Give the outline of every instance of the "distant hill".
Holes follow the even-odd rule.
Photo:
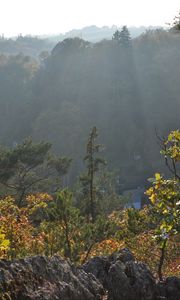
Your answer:
[[[113,34],[117,29],[121,31],[121,27],[114,25],[111,27],[106,26],[102,27],[98,27],[94,25],[86,27],[85,27],[81,29],[74,29],[64,34],[61,34],[53,36],[48,36],[49,40],[56,42],[62,41],[63,39],[72,37],[70,38],[78,37],[82,39],[86,40],[90,42],[98,42],[104,39],[111,39]],[[152,29],[156,29],[160,27],[154,27],[152,26],[148,27],[142,26],[140,27],[128,27],[129,30],[131,34],[132,38],[134,38],[140,35],[147,30]]]
[[[44,51],[48,51],[50,52],[54,46],[54,43],[49,40],[45,39],[46,38],[42,39],[38,37],[28,36],[21,36],[21,35],[15,38],[6,38],[3,36],[0,37],[0,56],[1,54],[12,55],[16,55],[20,53],[22,53],[25,55],[34,57],[38,57],[40,53]]]
[[[94,25],[86,27],[80,29],[74,29],[64,34],[61,33],[57,35],[30,36],[19,36],[15,38],[5,38],[4,36],[0,37],[0,54],[16,55],[20,53],[30,56],[34,57],[38,57],[43,51],[51,52],[51,51],[57,43],[67,38],[71,38],[78,37],[87,41],[95,43],[100,41],[104,39],[111,40],[113,33],[118,29],[122,29],[114,25],[111,27],[106,26],[102,27],[98,27]],[[149,29],[157,29],[157,27],[146,27],[143,26],[139,27],[128,27],[131,34],[132,38],[134,38],[140,35],[144,32]]]

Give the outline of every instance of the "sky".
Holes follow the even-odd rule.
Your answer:
[[[105,26],[110,26],[115,25],[120,26],[124,25],[131,26],[139,26],[143,25],[147,26],[152,25],[165,26],[166,23],[171,22],[180,9],[180,0],[99,0],[0,0],[0,34],[3,34],[8,37],[20,34],[25,35],[29,34],[34,35],[53,34],[64,33],[74,28],[78,29],[86,26],[95,25],[100,27]]]

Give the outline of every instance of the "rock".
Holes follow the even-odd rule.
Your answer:
[[[92,273],[101,283],[104,287],[106,289],[108,289],[108,280],[109,280],[108,276],[108,272],[111,265],[111,264],[108,258],[106,257],[95,257],[91,259],[90,260],[90,261],[86,263],[82,266],[83,270],[87,273]]]
[[[149,269],[144,263],[136,261],[131,253],[127,248],[106,257],[97,257],[90,259],[87,263],[80,267],[76,267],[57,256],[51,258],[47,258],[43,256],[39,256],[12,261],[0,260],[0,300],[91,300],[180,300],[180,279],[173,277],[169,277],[163,282],[156,282]]]
[[[91,273],[101,282],[104,287],[108,292],[108,300],[166,300],[180,300],[180,279],[175,277],[167,278],[165,283],[156,283],[156,281],[149,269],[145,264],[140,262],[136,262],[131,252],[127,249],[124,249],[108,257],[96,257],[91,259],[85,264],[82,267],[86,272]]]
[[[82,266],[83,270],[88,273],[91,273],[101,282],[105,289],[108,289],[109,276],[108,273],[111,266],[111,265],[117,261],[120,261],[124,263],[129,261],[133,261],[135,260],[133,255],[132,254],[129,250],[130,249],[125,248],[118,252],[113,253],[113,254],[108,257],[95,257],[91,259],[86,263]]]
[[[97,257],[93,258],[88,262],[82,266],[85,271],[94,275],[102,284],[107,291],[108,289],[108,300],[154,300],[155,287],[156,285],[155,280],[150,272],[148,268],[145,264],[135,261],[134,257],[130,251],[126,248],[122,250],[113,254],[108,257]]]
[[[108,275],[108,299],[111,300],[145,300],[143,299],[150,300],[154,300],[155,280],[151,274],[149,270],[145,264],[140,263],[132,261],[129,261],[125,263],[122,262],[118,260],[112,264],[109,270]]]
[[[56,256],[49,258],[41,256],[37,256],[29,258],[12,261],[0,260],[0,300],[3,294],[5,299],[18,300],[57,300],[55,299],[64,300],[101,300],[104,293],[102,285],[99,282],[92,274],[88,274],[84,271],[71,265],[66,261]]]
[[[114,262],[118,260],[119,260],[124,263],[131,261],[135,261],[135,259],[133,255],[129,249],[125,248],[123,249],[118,252],[113,253],[109,258],[110,261],[114,261]]]
[[[108,275],[108,299],[110,300],[114,300],[114,299],[118,300],[120,299],[124,300],[125,299],[129,300],[129,294],[131,294],[131,288],[126,274],[125,273],[125,267],[123,263],[119,261],[117,261],[110,267]]]
[[[157,284],[156,291],[156,296],[155,300],[179,300],[180,298],[180,278],[174,277],[169,277],[163,282],[161,282]]]
[[[174,277],[170,277],[166,279],[165,283],[166,289],[165,287],[166,292],[166,296],[168,300],[179,300],[180,298],[180,278]]]

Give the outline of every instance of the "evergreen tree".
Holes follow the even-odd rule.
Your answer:
[[[42,189],[46,189],[49,181],[53,180],[55,183],[57,178],[62,178],[62,176],[66,174],[71,162],[71,159],[64,157],[61,158],[50,155],[51,144],[46,142],[33,143],[32,139],[27,139],[13,148],[9,148],[0,147],[0,184],[6,188],[5,192],[12,193],[16,196],[18,205],[21,206],[23,201],[28,193],[41,191]]]
[[[100,144],[96,144],[96,139],[98,135],[97,132],[97,128],[93,127],[90,133],[87,144],[86,156],[85,156],[84,160],[87,164],[87,172],[79,178],[82,183],[83,187],[83,192],[87,200],[86,208],[86,212],[88,216],[89,214],[93,223],[94,222],[96,218],[96,200],[95,181],[94,183],[95,178],[95,174],[99,171],[100,165],[105,164],[105,160],[95,155],[101,151],[102,145]]]
[[[131,46],[131,38],[130,33],[127,27],[128,26],[123,26],[121,32],[119,34],[119,42],[122,46],[127,48]]]
[[[171,30],[178,31],[180,30],[180,10],[179,13],[175,16],[172,24],[168,24],[171,26],[171,29],[169,30],[173,31]]]
[[[121,37],[120,32],[119,30],[116,30],[112,37],[112,40],[119,42]]]

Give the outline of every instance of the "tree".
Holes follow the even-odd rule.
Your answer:
[[[180,174],[178,169],[180,160],[180,131],[178,130],[174,131],[172,131],[168,136],[167,141],[165,138],[161,139],[160,139],[162,147],[161,154],[165,155],[164,156],[166,165],[169,170],[175,178],[180,180]]]
[[[168,25],[172,26],[171,27],[170,31],[171,30],[174,30],[179,31],[180,29],[180,10],[178,14],[178,15],[175,16],[173,20],[173,23]]]
[[[97,209],[100,214],[107,216],[111,213],[116,210],[123,209],[129,201],[129,197],[120,195],[117,191],[117,173],[115,172],[110,172],[105,169],[107,168],[101,168],[96,179],[96,190],[97,202],[96,200],[97,205]]]
[[[119,30],[116,30],[112,37],[112,40],[119,42],[121,37],[120,32]]]
[[[0,257],[2,258],[8,250],[10,242],[9,241],[6,237],[4,229],[2,225],[0,227]]]
[[[83,186],[83,192],[84,195],[87,199],[86,209],[86,213],[91,215],[90,216],[93,223],[94,222],[96,218],[96,193],[95,186],[94,182],[96,173],[99,171],[100,165],[104,165],[105,164],[105,160],[101,158],[96,156],[97,152],[98,154],[102,148],[102,145],[98,144],[96,144],[96,139],[98,135],[96,127],[93,127],[90,133],[87,144],[86,157],[85,155],[84,160],[87,164],[87,172],[79,178]]]
[[[176,234],[180,231],[180,178],[178,174],[178,168],[180,161],[180,134],[179,130],[171,132],[168,137],[167,140],[163,140],[163,149],[161,152],[165,157],[165,161],[168,168],[173,175],[173,178],[165,179],[158,173],[155,174],[155,178],[151,180],[153,185],[146,192],[151,202],[156,209],[159,215],[160,219],[159,225],[156,231],[155,237],[160,246],[161,254],[158,267],[158,272],[159,278],[162,282],[163,277],[162,274],[162,269],[165,257],[165,252],[167,245],[168,241],[170,237]],[[169,160],[173,164],[171,165],[169,164]]]
[[[131,38],[130,33],[127,27],[128,26],[123,26],[121,31],[119,35],[119,42],[121,45],[122,46],[126,48],[130,47],[131,45]]]
[[[27,198],[27,203],[26,207],[18,207],[15,199],[10,196],[0,200],[0,259],[4,257],[5,258],[12,259],[29,255],[35,254],[42,253],[43,249],[43,233],[39,232],[39,228],[34,224],[35,219],[34,218],[38,213],[47,210],[48,202],[52,202],[52,197],[47,194],[38,194],[36,195],[29,195]]]
[[[96,219],[94,223],[85,223],[83,227],[82,232],[83,239],[85,242],[84,252],[82,258],[82,263],[84,263],[89,257],[95,245],[97,245],[103,241],[113,236],[116,227],[114,223],[110,219],[105,216],[99,215]]]
[[[131,46],[131,39],[129,31],[127,27],[128,26],[123,26],[121,31],[117,30],[115,32],[112,37],[112,40],[117,41],[119,45],[123,46],[123,47],[127,48]]]
[[[60,186],[63,186],[63,177],[67,174],[72,161],[72,159],[68,157],[60,157],[52,156],[50,159],[49,166],[50,166],[55,169],[57,174],[55,174],[55,180],[52,184],[54,187],[54,193],[55,191],[56,193]]]
[[[81,247],[80,238],[80,231],[82,228],[82,218],[78,209],[73,206],[73,202],[72,193],[66,188],[61,191],[57,192],[56,196],[55,201],[52,202],[48,212],[49,216],[49,220],[42,225],[42,230],[46,232],[47,236],[47,244],[46,255],[52,255],[56,253],[62,253],[66,257],[70,259],[75,261],[78,259],[79,251],[79,247]]]
[[[50,154],[51,144],[46,142],[33,143],[31,139],[27,139],[13,148],[8,149],[4,148],[0,148],[0,183],[4,186],[10,191],[14,193],[17,199],[19,207],[22,203],[26,195],[30,192],[36,192],[42,189],[42,185],[47,184],[47,181],[52,177],[57,176],[57,173],[61,175],[67,172],[67,168],[69,167],[70,162],[69,160],[65,167],[64,158],[60,160],[61,159],[56,158],[56,164],[50,163]],[[53,161],[55,163],[55,157]]]

